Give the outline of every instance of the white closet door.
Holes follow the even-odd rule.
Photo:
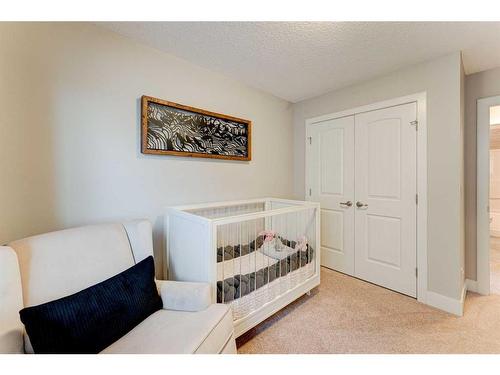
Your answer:
[[[329,120],[322,123],[310,125],[308,129],[307,162],[307,199],[321,203],[321,265],[352,275],[354,274],[354,115],[343,118]]]
[[[416,131],[413,123],[416,119],[416,102],[355,115],[356,146],[355,152],[355,276],[374,283],[414,297],[416,296]]]

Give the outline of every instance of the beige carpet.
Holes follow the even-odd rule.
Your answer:
[[[302,297],[241,337],[237,341],[239,353],[500,353],[500,295],[482,296],[472,293],[467,294],[464,317],[456,317],[419,303],[413,299],[391,291],[327,269],[323,267],[321,284],[311,295]]]

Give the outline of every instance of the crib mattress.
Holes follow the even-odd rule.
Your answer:
[[[236,275],[243,275],[248,274],[256,270],[260,270],[278,263],[279,260],[268,256],[258,250],[258,251],[242,256],[221,262],[217,263],[217,280],[219,281],[224,279],[233,277]]]

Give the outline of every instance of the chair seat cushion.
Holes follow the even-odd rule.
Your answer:
[[[21,319],[25,326],[35,353],[97,353],[116,341],[156,311],[162,308],[162,301],[158,293],[154,278],[154,258],[150,256],[122,273],[72,295],[39,305],[26,308],[20,311]]]
[[[213,304],[205,310],[196,312],[190,312],[167,310],[161,310],[154,313],[127,334],[107,348],[101,353],[116,354],[139,354],[143,353],[158,354],[203,353],[219,353],[224,350],[229,340],[233,340],[233,328],[232,311],[227,305],[219,304]]]

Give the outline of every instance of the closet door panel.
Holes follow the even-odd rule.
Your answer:
[[[319,202],[321,206],[321,262],[323,266],[330,268],[352,275],[354,274],[354,208],[353,204],[354,196],[354,115],[343,118],[330,120],[317,124],[309,125],[308,130],[308,138],[306,154],[307,176],[306,199]]]
[[[416,102],[355,115],[355,191],[355,276],[411,296],[416,297],[416,129],[412,123],[416,118]]]

